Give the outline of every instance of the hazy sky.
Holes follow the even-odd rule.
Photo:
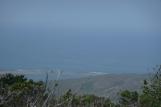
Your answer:
[[[89,70],[92,71],[127,72],[138,72],[142,71],[144,72],[150,67],[161,63],[161,51],[160,47],[161,43],[161,0],[56,0],[1,0],[0,3],[0,69],[9,68],[60,68],[68,71],[72,70],[85,71]]]
[[[0,22],[2,27],[15,27],[19,28],[20,27],[35,28],[39,27],[49,29],[56,29],[63,30],[61,29],[79,30],[83,30],[81,31],[88,30],[86,31],[92,30],[121,31],[119,30],[132,31],[148,31],[152,32],[161,31],[161,4],[161,0],[100,0],[62,0],[50,0],[46,1],[42,0],[26,0],[28,1],[22,0],[0,0]]]

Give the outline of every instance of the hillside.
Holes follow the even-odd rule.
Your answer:
[[[105,74],[107,75],[92,76],[76,79],[71,79],[63,80],[59,82],[59,89],[58,87],[59,93],[60,93],[65,91],[69,89],[70,89],[74,92],[78,94],[94,94],[99,96],[108,97],[112,99],[116,99],[119,97],[116,97],[118,92],[121,90],[125,90],[126,89],[131,90],[135,90],[140,91],[142,87],[143,83],[143,80],[150,76],[146,75],[148,74]]]

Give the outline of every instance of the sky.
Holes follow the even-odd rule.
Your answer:
[[[1,0],[0,3],[0,69],[16,69],[23,68],[21,69],[32,68],[36,69],[47,68],[57,68],[62,69],[65,71],[95,71],[115,73],[119,72],[146,72],[157,64],[161,64],[161,48],[160,50],[161,42],[161,0],[80,0],[82,1],[74,0],[27,0]]]

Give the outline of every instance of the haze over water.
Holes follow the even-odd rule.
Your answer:
[[[9,1],[0,1],[0,69],[51,69],[53,68],[60,69],[66,72],[94,72],[117,73],[140,73],[149,72],[150,69],[156,65],[161,63],[161,11],[161,1],[159,0],[151,1],[153,0],[132,0],[114,1],[110,0],[106,1],[64,1],[66,0],[58,1],[47,1],[49,2],[41,1]]]

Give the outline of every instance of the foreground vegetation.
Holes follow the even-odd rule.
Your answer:
[[[56,80],[52,85],[50,83],[50,89],[48,86],[49,84],[47,79],[45,82],[41,81],[34,81],[30,79],[25,78],[25,76],[21,75],[6,74],[0,75],[0,107],[161,107],[161,65],[157,66],[154,70],[155,72],[152,77],[148,80],[144,80],[143,88],[141,94],[140,92],[125,90],[121,92],[120,92],[117,103],[107,98],[95,96],[96,95],[81,95],[73,94],[71,90],[69,89],[64,95],[58,96],[56,94],[56,89],[59,84],[58,84]]]

